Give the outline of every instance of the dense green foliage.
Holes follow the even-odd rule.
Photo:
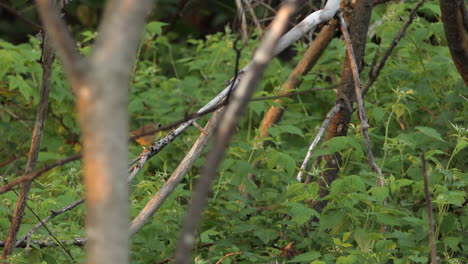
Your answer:
[[[437,4],[433,1],[427,3],[391,56],[378,80],[365,98],[371,128],[370,132],[374,153],[386,179],[385,187],[378,187],[376,176],[368,166],[358,120],[354,117],[347,137],[340,137],[326,143],[328,147],[315,150],[314,157],[340,151],[345,161],[340,171],[340,177],[329,186],[328,205],[320,215],[308,207],[309,201],[317,199],[318,184],[313,181],[320,176],[321,166],[310,172],[314,180],[309,184],[298,183],[294,178],[299,166],[325,115],[334,104],[335,92],[331,90],[298,95],[290,99],[280,123],[271,129],[270,146],[265,149],[258,147],[254,139],[260,119],[273,101],[256,101],[251,103],[236,132],[212,190],[211,199],[198,238],[194,255],[196,263],[214,263],[229,253],[242,252],[226,259],[222,263],[264,263],[275,260],[293,263],[427,263],[429,255],[427,213],[424,198],[420,155],[423,151],[427,157],[431,193],[433,201],[438,255],[443,263],[466,263],[468,214],[465,206],[467,182],[468,108],[466,88],[454,67],[446,44]],[[196,110],[224,88],[234,71],[235,53],[232,48],[236,36],[228,30],[199,39],[180,40],[180,36],[161,33],[162,23],[152,22],[147,25],[133,74],[129,101],[130,127],[134,128],[152,121],[168,124],[184,117],[185,113]],[[41,76],[39,41],[32,36],[29,43],[14,45],[0,40],[0,80],[1,84],[0,135],[0,162],[18,157],[0,169],[3,177],[10,179],[21,173],[24,166],[36,110]],[[133,238],[131,251],[133,263],[156,263],[171,258],[189,197],[203,163],[202,157],[176,191],[141,231]],[[79,129],[76,120],[75,101],[57,60],[54,66],[49,112],[39,160],[43,164],[69,156],[80,150]],[[28,205],[41,217],[82,197],[84,192],[80,162],[74,162],[46,173],[33,183]],[[170,175],[200,132],[190,127],[186,132],[149,162],[131,185],[130,203],[132,216],[136,215]],[[374,40],[367,43],[364,71],[361,76],[364,80],[377,49],[385,49],[401,26],[414,0],[404,4],[377,7],[371,22],[382,19],[383,23],[376,28]],[[299,90],[329,86],[339,81],[345,52],[343,40],[335,38],[315,68],[306,76]],[[274,60],[269,66],[255,95],[275,95],[307,47],[305,42],[294,47],[298,55],[287,61]],[[55,218],[48,226],[59,239],[68,240],[85,236],[83,206]],[[67,257],[60,248],[38,249],[32,243],[30,250],[17,249],[11,258],[16,263],[66,263]],[[17,196],[10,192],[1,196],[0,217],[0,236],[5,239]],[[95,33],[87,31],[80,34],[79,45],[82,53],[89,54]],[[242,51],[240,65],[246,65],[258,42],[254,37]],[[27,210],[20,236],[39,221]],[[42,228],[32,236],[33,241],[51,239]],[[82,260],[84,252],[81,248],[68,246],[75,258]],[[142,148],[131,143],[129,160],[139,154]],[[242,182],[252,199],[246,198],[237,188]],[[246,178],[250,171],[257,176],[256,185]],[[384,234],[379,231],[382,224],[387,225]],[[16,120],[7,110],[14,113],[23,123]],[[253,164],[259,161],[262,166],[254,169]],[[386,198],[387,206],[381,204]]]

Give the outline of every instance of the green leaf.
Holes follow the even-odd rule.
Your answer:
[[[319,215],[315,210],[310,208],[303,204],[297,203],[288,203],[290,210],[291,221],[293,221],[297,223],[297,225],[301,225],[305,223],[309,220],[314,216],[319,217]]]
[[[372,251],[371,250],[374,242],[373,240],[365,230],[358,228],[354,233],[354,238],[357,243],[359,247],[364,253]]]
[[[461,237],[447,237],[443,239],[443,243],[447,246],[452,250],[457,252],[458,251],[460,250],[458,246],[461,240]]]
[[[462,150],[468,146],[468,140],[465,138],[463,138],[458,141],[456,146],[452,154],[452,157],[459,153]]]
[[[295,171],[296,166],[295,161],[292,157],[285,153],[280,153],[280,157],[278,161],[277,167],[281,167],[285,169],[288,173],[288,174],[292,175]]]
[[[167,23],[156,21],[154,21],[147,24],[146,29],[150,34],[156,35],[160,35],[162,31],[162,27],[163,27],[168,24]]]
[[[438,131],[432,128],[428,127],[421,126],[417,126],[416,129],[420,131],[424,134],[430,137],[443,142],[446,142],[441,136],[438,132]]]
[[[271,229],[264,228],[260,228],[254,231],[254,235],[261,239],[263,243],[267,244],[269,242],[279,235],[280,234],[276,231]]]
[[[388,197],[389,193],[389,191],[387,187],[382,187],[374,186],[370,188],[370,193],[371,193],[373,197],[377,199],[377,201],[382,202]]]
[[[282,132],[285,133],[298,135],[302,137],[304,136],[302,131],[298,127],[291,125],[283,125],[280,127]]]
[[[287,262],[289,263],[304,262],[308,262],[316,259],[320,257],[321,256],[320,252],[314,251],[309,251],[309,252],[301,254],[295,257],[289,261]]]
[[[312,156],[315,157],[330,154],[334,154],[332,153],[338,152],[348,147],[348,137],[335,137],[323,143],[321,149],[315,150],[313,152]]]

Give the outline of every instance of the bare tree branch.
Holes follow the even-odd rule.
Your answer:
[[[338,136],[346,136],[353,112],[353,103],[355,102],[354,79],[351,69],[349,59],[345,59],[341,75],[341,79],[336,98],[337,102],[341,102],[344,106],[332,119],[329,126],[325,140],[326,141]],[[364,54],[368,28],[372,11],[372,0],[362,0],[358,1],[353,1],[354,7],[344,6],[343,11],[347,12],[353,10],[345,17],[353,29],[350,36],[352,41],[356,59],[359,64],[359,69],[362,69],[362,65]],[[339,153],[322,156],[320,159],[325,161],[325,168],[321,171],[321,175],[316,179],[319,186],[318,194],[320,198],[326,197],[329,193],[329,187],[337,177],[342,163],[342,159]],[[311,207],[318,212],[321,212],[327,203],[326,199],[314,200]],[[346,2],[348,5],[350,2]]]
[[[91,57],[88,61],[81,57],[76,50],[72,39],[56,11],[47,0],[37,0],[41,16],[50,35],[54,38],[59,55],[78,99],[78,115],[83,134],[84,172],[87,191],[87,226],[88,244],[86,257],[88,263],[128,263],[128,233],[121,230],[128,230],[128,206],[127,171],[127,150],[128,116],[127,105],[130,74],[136,55],[147,14],[151,10],[152,0],[132,1],[116,0],[107,3]]]
[[[360,84],[359,71],[349,34],[346,23],[341,13],[339,15],[340,27],[343,33],[343,36],[345,40],[347,53],[350,64],[354,82],[354,87],[355,95],[358,107],[358,112],[359,118],[361,122],[361,131],[363,135],[364,141],[366,147],[366,151],[370,167],[375,171],[378,177],[378,185],[382,187],[385,182],[380,167],[376,163],[372,152],[370,138],[368,132],[369,125],[367,119],[361,92]],[[381,232],[385,232],[385,225],[382,224],[381,228]],[[383,204],[386,205],[386,199],[384,199]]]
[[[35,168],[38,158],[48,108],[49,98],[49,94],[51,83],[52,66],[54,59],[54,52],[49,40],[46,36],[44,39],[42,55],[43,59],[42,66],[43,71],[42,74],[42,81],[40,91],[40,98],[33,132],[28,156],[28,160],[26,165],[25,174],[31,178],[31,173]],[[21,189],[8,233],[5,244],[5,247],[2,255],[2,259],[6,259],[6,257],[12,253],[15,245],[16,236],[19,230],[24,214],[24,209],[25,209],[31,185],[31,181],[22,181],[24,182]],[[15,180],[27,179],[29,178],[24,176],[22,178],[18,178]],[[3,186],[3,188],[8,186]]]
[[[299,62],[289,76],[283,87],[284,87],[282,92],[286,94],[290,91],[295,89],[300,86],[303,80],[299,77],[308,73],[318,60],[328,46],[338,26],[337,21],[332,22],[328,25],[324,26],[316,38],[310,43],[309,47]],[[266,137],[268,134],[268,129],[274,124],[278,122],[285,108],[275,106],[271,106],[265,114],[261,122],[260,129],[259,127],[261,137]],[[283,100],[274,101],[282,106],[286,106]]]
[[[329,112],[326,116],[320,128],[319,129],[315,138],[309,147],[309,148],[302,164],[298,173],[296,177],[297,181],[301,182],[303,174],[306,170],[309,163],[312,152],[318,144],[320,142],[321,138],[329,124],[332,118],[343,106],[341,103],[337,103]]]
[[[86,61],[81,56],[77,50],[75,43],[70,33],[61,19],[58,10],[51,0],[35,0],[43,23],[46,30],[46,34],[49,34],[63,65],[65,71],[72,84],[72,89],[78,89],[82,84],[86,68]]]
[[[431,197],[429,189],[429,179],[427,174],[426,161],[424,153],[425,152],[421,153],[422,173],[424,184],[424,193],[426,202],[426,206],[428,217],[429,240],[430,249],[431,261],[432,264],[438,264],[437,255],[435,237],[434,232],[433,213]]]
[[[57,247],[61,245],[56,242],[57,241],[47,240],[49,241],[30,240],[28,241],[24,241],[20,243],[17,247],[22,248],[27,248],[32,244],[39,246],[41,248],[53,247]],[[74,239],[70,241],[62,240],[58,241],[62,244],[66,246],[77,246],[81,247],[85,245],[86,239],[80,238],[74,238]],[[0,241],[0,247],[6,246],[5,245],[4,241]]]
[[[215,127],[218,122],[219,118],[222,114],[222,109],[215,112],[206,125],[204,129],[208,134],[201,133],[189,152],[186,155],[172,174],[156,194],[133,220],[130,226],[130,235],[132,236],[138,232],[143,226],[154,214],[171,194],[182,180],[186,174],[192,167],[195,162],[201,154],[203,149],[204,149],[212,135]]]
[[[0,6],[2,7],[9,12],[16,16],[22,21],[26,24],[30,26],[33,30],[37,31],[41,31],[43,30],[41,26],[36,23],[32,21],[28,18],[19,12],[9,5],[1,1],[0,2]]]
[[[364,140],[366,146],[366,150],[370,166],[373,170],[377,173],[379,181],[379,186],[384,186],[384,179],[382,175],[381,171],[379,167],[375,162],[373,154],[371,149],[371,145],[369,136],[368,131],[369,126],[365,110],[360,87],[360,83],[359,72],[350,37],[347,28],[346,24],[341,14],[339,16],[341,28],[346,44],[347,54],[351,64],[351,69],[353,74],[355,91],[358,108],[358,112],[361,123],[361,130],[363,134]]]
[[[440,6],[444,28],[448,46],[455,65],[466,85],[468,85],[468,12],[465,0],[440,0]]]
[[[392,41],[390,45],[385,52],[382,58],[379,62],[376,68],[369,73],[369,78],[366,82],[362,89],[362,94],[365,95],[369,89],[378,77],[386,62],[393,50],[405,34],[406,31],[416,15],[416,11],[422,6],[425,0],[420,0],[411,11],[407,21],[404,24]]]
[[[263,39],[259,47],[256,51],[254,55],[250,70],[248,70],[237,88],[230,97],[230,101],[217,128],[214,146],[208,156],[201,176],[196,185],[191,201],[182,229],[180,237],[175,253],[175,263],[180,264],[185,263],[189,263],[196,231],[202,216],[203,211],[206,206],[212,181],[215,177],[219,165],[224,155],[224,152],[234,131],[236,125],[246,107],[255,87],[268,63],[274,55],[274,50],[281,35],[284,31],[289,18],[293,13],[295,9],[295,1],[286,1],[278,12],[275,19]]]
[[[29,173],[19,178],[17,178],[5,185],[1,187],[0,188],[0,194],[2,194],[11,190],[16,186],[19,184],[32,181],[33,180],[41,175],[46,172],[52,169],[70,162],[78,160],[82,157],[81,153],[80,153],[73,156],[68,157],[64,159],[56,161],[47,165],[42,168],[35,171]]]
[[[41,227],[54,218],[65,212],[73,209],[84,202],[86,198],[82,198],[82,199],[76,201],[58,210],[52,210],[52,211],[51,215],[46,218],[42,220],[37,224],[25,235],[21,238],[16,241],[15,247],[20,247],[24,240],[29,239],[30,236],[37,230]]]

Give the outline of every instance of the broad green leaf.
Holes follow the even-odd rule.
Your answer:
[[[260,228],[258,229],[257,229],[253,232],[255,236],[256,236],[262,240],[262,242],[266,244],[272,240],[280,234],[276,231],[271,229],[265,228]]]
[[[148,23],[146,26],[147,31],[151,34],[156,35],[160,35],[162,31],[162,27],[163,27],[168,24],[167,23],[156,21],[155,21]]]
[[[415,128],[420,131],[424,134],[430,137],[443,142],[446,142],[441,136],[438,131],[430,127],[418,126]]]
[[[371,251],[374,241],[364,229],[358,228],[354,233],[354,238],[357,243],[359,247],[364,253],[369,252]]]
[[[310,208],[303,204],[297,203],[288,203],[290,210],[291,221],[293,221],[297,223],[297,225],[301,225],[305,223],[309,220],[314,216],[319,216],[319,215],[315,210]]]
[[[443,239],[443,243],[447,246],[452,250],[456,252],[460,250],[460,248],[458,246],[461,240],[461,237],[447,237]]]
[[[301,254],[295,257],[289,261],[287,262],[290,263],[305,262],[309,262],[318,258],[321,256],[320,252],[314,251],[309,251],[309,252]]]
[[[296,166],[295,161],[292,157],[285,153],[280,153],[280,158],[279,158],[277,166],[284,168],[288,173],[288,174],[292,175],[295,171]]]
[[[298,135],[302,137],[304,136],[302,131],[297,127],[292,125],[282,125],[281,128],[282,132],[285,133]]]
[[[334,154],[332,153],[338,152],[348,147],[348,137],[335,137],[323,143],[321,148],[313,150],[312,156],[315,157],[330,154]]]
[[[377,199],[377,201],[382,202],[388,197],[389,193],[389,191],[387,187],[385,187],[373,186],[372,188],[371,186],[370,192],[375,199]]]

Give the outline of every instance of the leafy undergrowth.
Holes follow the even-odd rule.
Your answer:
[[[310,172],[311,184],[297,183],[295,177],[306,151],[325,115],[334,104],[335,92],[331,90],[302,94],[286,100],[288,105],[280,123],[270,129],[270,146],[265,149],[259,148],[255,139],[259,122],[273,101],[257,101],[250,103],[246,116],[241,121],[212,190],[211,198],[199,234],[194,253],[195,263],[214,263],[231,253],[222,263],[267,263],[272,261],[294,263],[427,263],[429,259],[428,225],[420,156],[424,152],[428,162],[429,186],[433,201],[435,230],[438,255],[442,263],[466,263],[468,216],[466,206],[468,125],[466,88],[454,67],[446,45],[441,22],[430,22],[419,16],[396,48],[378,79],[366,97],[373,151],[386,179],[385,187],[378,187],[376,176],[368,166],[358,120],[354,117],[348,136],[333,139],[314,152],[313,159],[320,155],[341,152],[344,161],[339,178],[329,186],[328,205],[320,215],[309,207],[310,203],[318,198],[318,184],[314,182],[321,175],[322,163]],[[209,36],[204,40],[191,39],[174,45],[177,36],[161,35],[161,22],[148,24],[134,71],[129,98],[130,128],[153,121],[168,124],[199,108],[225,87],[225,82],[232,77],[236,57],[232,48],[235,37],[228,31]],[[36,61],[40,55],[39,42],[32,37],[30,43],[15,46],[0,40],[0,74],[2,106],[14,111],[24,123],[16,121],[6,111],[0,111],[1,160],[16,159],[2,168],[2,176],[8,179],[21,172],[24,165],[37,103],[41,70]],[[131,256],[134,263],[156,263],[168,260],[172,257],[187,204],[205,158],[200,158],[182,183],[151,220],[132,240]],[[58,61],[54,66],[50,108],[40,158],[42,164],[69,156],[81,149],[73,98]],[[39,216],[44,217],[84,195],[80,162],[75,162],[46,173],[33,183],[29,204]],[[168,178],[200,132],[190,127],[184,134],[151,160],[131,185],[131,215],[135,216]],[[329,86],[338,82],[344,56],[344,43],[339,39],[334,39],[316,67],[306,76],[299,90]],[[257,90],[256,96],[275,95],[307,47],[304,43],[294,46],[298,54],[289,61],[273,60]],[[376,38],[381,40],[381,49],[385,49],[401,26],[400,16],[405,17],[411,4],[404,4],[376,10],[373,21],[383,18],[384,23],[376,28]],[[79,207],[58,217],[47,225],[61,241],[84,236],[84,208]],[[17,249],[11,259],[14,263],[65,263],[69,260],[60,248],[37,248],[32,244],[30,250]],[[11,192],[1,197],[0,216],[0,235],[5,239],[16,200],[15,194]],[[84,32],[79,44],[84,55],[89,53],[94,33]],[[246,65],[258,41],[250,40],[248,46],[243,49],[240,64]],[[38,222],[28,210],[20,231],[21,236]],[[379,45],[368,41],[365,60],[369,66]],[[434,2],[429,2],[422,11],[440,18]],[[79,261],[83,260],[84,252],[80,247],[68,246],[72,254]],[[32,236],[33,241],[51,239],[42,228]],[[129,159],[138,154],[142,147],[131,144]],[[255,175],[255,182],[247,179],[248,172]],[[248,195],[237,189],[242,183]],[[365,81],[368,66],[361,76]]]

